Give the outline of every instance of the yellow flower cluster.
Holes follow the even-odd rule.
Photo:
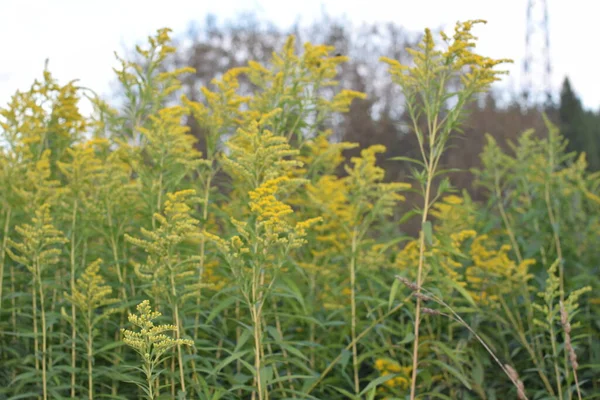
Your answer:
[[[41,269],[50,265],[58,263],[61,250],[54,245],[63,244],[68,241],[63,235],[61,231],[55,228],[50,212],[50,206],[46,204],[35,210],[35,217],[32,218],[32,224],[22,224],[14,228],[22,238],[22,242],[17,242],[10,238],[6,239],[9,246],[5,250],[10,257],[17,262],[22,264],[34,274],[41,274]]]
[[[351,157],[352,166],[346,165],[345,169],[348,175],[345,179],[347,182],[349,201],[354,206],[353,225],[358,227],[374,215],[389,216],[398,202],[402,201],[406,198],[398,193],[398,192],[411,188],[410,184],[397,182],[389,183],[384,183],[385,170],[376,165],[376,157],[378,153],[386,153],[386,148],[382,145],[374,145],[360,151],[360,157]]]
[[[179,328],[173,325],[154,325],[153,321],[163,315],[157,311],[153,311],[148,300],[145,300],[136,307],[138,314],[129,314],[128,318],[130,323],[141,330],[139,332],[123,329],[121,331],[123,335],[123,342],[138,352],[147,363],[158,363],[161,358],[166,351],[178,345],[182,345],[193,346],[193,341],[185,339],[174,339],[164,334],[164,332],[175,331]]]
[[[472,50],[475,46],[475,37],[471,32],[474,25],[480,23],[486,23],[482,19],[464,22],[458,22],[455,28],[455,34],[451,37],[441,31],[441,36],[447,47],[446,51],[437,50],[431,30],[426,29],[424,37],[417,49],[406,49],[413,57],[415,65],[411,67],[404,65],[397,61],[383,56],[381,60],[389,65],[392,78],[409,93],[419,92],[423,87],[424,82],[434,83],[435,81],[448,82],[453,75],[459,76],[464,87],[465,93],[470,94],[486,90],[493,82],[499,80],[499,75],[507,72],[492,70],[496,65],[512,61],[507,59],[496,60],[476,54]]]
[[[87,121],[81,114],[77,106],[80,98],[79,89],[73,81],[64,86],[60,86],[48,70],[44,70],[43,81],[35,81],[29,91],[16,93],[12,98],[7,108],[0,109],[0,126],[6,139],[14,150],[18,153],[27,154],[36,158],[47,148],[52,147],[57,157],[67,148],[81,137],[87,126]]]
[[[412,368],[411,366],[401,366],[395,361],[388,359],[384,358],[380,358],[375,361],[375,367],[379,372],[381,376],[392,374],[397,375],[389,380],[388,380],[383,384],[389,388],[399,388],[404,390],[408,388],[410,381],[410,379]]]
[[[183,97],[183,103],[189,108],[197,123],[201,126],[206,129],[207,153],[208,158],[212,158],[217,150],[217,147],[222,136],[233,133],[237,127],[241,126],[244,121],[244,113],[241,109],[242,104],[248,103],[249,97],[241,96],[237,93],[239,87],[238,76],[246,71],[248,68],[234,68],[227,71],[220,80],[214,79],[212,82],[217,90],[212,91],[205,87],[201,87],[201,91],[205,98],[205,104],[200,102],[195,102]]]
[[[456,23],[454,35],[450,38],[447,34],[441,31],[441,36],[448,46],[447,50],[442,55],[446,65],[452,65],[455,70],[459,70],[466,66],[470,68],[470,72],[465,75],[462,79],[466,86],[475,85],[480,91],[486,88],[493,82],[499,80],[498,75],[508,73],[505,71],[493,71],[494,67],[500,64],[513,61],[506,59],[502,59],[496,60],[476,54],[472,50],[477,46],[475,42],[477,38],[470,32],[475,24],[486,23],[484,20],[473,20],[469,21]]]
[[[192,171],[206,161],[201,159],[201,154],[194,146],[198,139],[188,133],[190,128],[181,124],[182,118],[186,116],[188,112],[186,108],[179,106],[174,106],[161,109],[156,114],[149,117],[148,127],[137,127],[138,131],[142,134],[143,142],[147,143],[146,150],[151,156],[155,168],[162,170],[168,165],[173,166],[180,166],[187,172]],[[141,159],[137,162],[142,163]]]
[[[80,278],[77,279],[75,287],[72,294],[65,293],[65,297],[79,308],[84,314],[84,318],[93,319],[87,322],[93,323],[97,323],[99,318],[92,318],[92,316],[98,308],[107,306],[119,302],[117,298],[109,298],[112,294],[112,288],[108,285],[100,274],[100,266],[103,260],[99,258],[88,266]],[[101,317],[107,316],[110,312],[116,310],[105,310],[102,311]]]
[[[51,154],[50,150],[45,150],[38,159],[27,164],[27,168],[24,172],[24,179],[20,182],[13,181],[15,193],[23,203],[28,212],[33,213],[36,209],[44,204],[54,205],[60,194],[66,190],[59,187],[60,183],[57,179],[52,179],[51,162],[50,158]]]
[[[173,294],[174,289],[171,285],[180,284],[195,273],[194,263],[198,261],[198,256],[183,256],[177,246],[183,242],[198,239],[201,234],[198,227],[199,221],[191,216],[191,208],[189,204],[199,200],[195,197],[195,190],[184,190],[174,193],[168,193],[164,206],[164,215],[157,213],[153,216],[159,224],[157,228],[151,231],[141,228],[141,233],[147,239],[139,239],[126,234],[125,239],[129,242],[145,250],[148,255],[145,263],[135,263],[135,272],[140,278],[152,281],[152,288],[156,297],[165,293]]]
[[[290,206],[276,199],[275,195],[279,190],[282,183],[290,180],[286,177],[280,177],[268,180],[256,189],[249,192],[249,196],[251,200],[250,205],[250,210],[258,216],[258,220],[261,226],[265,227],[266,230],[274,234],[278,234],[284,232],[287,227],[284,217],[294,212]]]
[[[105,178],[106,173],[102,159],[97,156],[95,145],[103,146],[108,144],[106,140],[93,140],[76,145],[66,150],[70,159],[69,162],[57,162],[57,165],[69,183],[69,190],[71,190],[76,198],[82,198],[84,194],[94,189],[99,182]]]
[[[196,71],[192,68],[188,67],[164,71],[163,66],[166,59],[176,51],[174,47],[169,45],[171,29],[165,28],[159,30],[156,36],[148,37],[149,49],[144,49],[137,45],[136,51],[145,63],[140,64],[122,59],[116,53],[115,55],[120,64],[120,68],[114,70],[125,91],[126,98],[129,103],[125,105],[131,109],[129,115],[125,116],[123,129],[128,132],[119,132],[119,134],[128,133],[136,143],[139,139],[136,130],[141,126],[145,127],[145,122],[148,117],[164,107],[166,100],[176,91],[181,88],[181,82],[178,77],[185,73],[192,73]]]
[[[235,178],[241,181],[242,187],[237,186],[239,190],[254,189],[267,180],[290,174],[293,169],[302,166],[300,162],[294,159],[299,151],[292,148],[285,137],[277,135],[272,131],[266,128],[283,110],[277,109],[263,115],[257,120],[250,122],[247,127],[238,129],[235,136],[227,142],[231,152],[228,156],[223,156],[222,161],[224,169]]]
[[[474,299],[484,304],[490,305],[497,300],[498,295],[509,294],[517,287],[526,283],[533,276],[527,272],[529,266],[535,264],[535,260],[531,259],[527,259],[518,264],[511,260],[509,256],[511,249],[510,245],[502,245],[498,250],[486,248],[492,246],[496,247],[495,242],[486,235],[480,235],[474,239],[471,245],[470,253],[473,264],[465,269],[465,277],[468,284],[469,291]]]
[[[310,179],[315,176],[323,176],[335,174],[337,167],[342,164],[345,160],[343,152],[357,147],[358,143],[340,142],[336,143],[331,141],[332,130],[327,130],[322,132],[313,138],[306,141],[302,147],[301,152],[297,159],[304,164],[304,168],[298,170],[298,173],[305,175]]]
[[[292,207],[280,201],[276,198],[276,194],[280,191],[282,185],[290,181],[289,177],[280,177],[269,180],[254,190],[250,191],[250,209],[257,217],[259,229],[264,229],[264,235],[263,239],[265,244],[274,243],[288,244],[292,247],[297,247],[301,245],[305,242],[303,238],[307,234],[306,230],[321,220],[321,218],[313,218],[297,223],[293,228],[285,217],[293,213]],[[285,237],[281,234],[288,233]]]
[[[507,244],[498,245],[495,239],[487,234],[480,234],[468,226],[474,226],[473,208],[457,196],[448,196],[438,203],[432,213],[436,218],[436,227],[433,245],[425,253],[427,262],[425,271],[432,284],[443,286],[446,279],[450,279],[460,286],[464,287],[473,299],[483,305],[493,305],[498,296],[511,293],[515,287],[525,284],[532,277],[527,269],[536,262],[530,258],[518,264],[510,258],[511,247]],[[414,240],[406,245],[396,258],[395,264],[398,269],[407,270],[412,274],[419,257],[418,241]]]
[[[348,232],[342,227],[351,225],[353,215],[355,215],[353,207],[349,202],[348,195],[348,189],[346,181],[331,175],[325,175],[319,179],[316,183],[307,185],[307,192],[312,204],[318,207],[324,215],[324,222],[316,227],[317,237],[316,239],[324,244],[320,249],[314,248],[312,250],[314,257],[324,256],[332,252],[337,253],[344,249],[348,241]]]

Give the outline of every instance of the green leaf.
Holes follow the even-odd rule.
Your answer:
[[[484,373],[483,368],[480,361],[476,360],[475,361],[472,369],[472,373],[473,379],[477,385],[482,386],[483,386],[484,377]]]
[[[247,329],[243,331],[236,343],[236,347],[235,349],[236,351],[241,349],[243,346],[248,340],[252,335],[252,331],[251,331],[248,329]]]
[[[348,399],[358,400],[360,398],[347,390],[341,388],[333,387],[333,389],[342,394]]]
[[[447,279],[447,283],[460,293],[472,306],[477,307],[477,305],[470,294],[469,294],[467,290],[458,284],[458,283],[451,279]]]
[[[398,156],[394,157],[388,158],[388,160],[395,161],[404,161],[417,164],[423,167],[424,168],[426,167],[424,163],[422,161],[408,157],[402,156]]]
[[[429,360],[429,362],[436,365],[445,370],[452,375],[458,379],[466,388],[470,390],[472,389],[470,384],[465,376],[459,371],[455,368],[442,362],[438,360]]]
[[[235,352],[229,356],[217,365],[209,376],[216,375],[218,372],[231,363],[239,359],[248,353],[249,353],[249,349],[244,351],[239,351]]]
[[[235,303],[236,299],[236,298],[232,296],[226,298],[214,306],[212,307],[211,312],[207,318],[206,323],[209,324],[219,313],[225,309],[230,307],[231,305]]]
[[[373,380],[361,391],[360,396],[361,396],[368,392],[369,390],[374,389],[381,384],[395,377],[397,375],[395,374],[389,374],[387,375],[381,376]]]
[[[342,352],[342,356],[340,359],[339,363],[341,367],[341,368],[345,368],[347,365],[349,361],[352,354],[351,352],[345,349],[343,349]]]
[[[433,240],[432,225],[430,221],[425,221],[423,225],[423,230],[425,237],[426,244],[429,246],[433,246]]]
[[[391,310],[393,302],[396,296],[400,283],[398,279],[394,279],[390,292],[388,302],[388,311]]]
[[[273,378],[273,367],[271,366],[264,366],[260,368],[260,379],[262,387],[263,388],[267,388],[268,384],[269,385]]]

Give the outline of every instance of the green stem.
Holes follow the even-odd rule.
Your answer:
[[[420,293],[420,289],[422,285],[422,279],[424,263],[425,245],[425,238],[424,227],[427,221],[431,188],[433,176],[433,172],[429,166],[427,173],[427,178],[424,199],[424,208],[421,223],[421,229],[419,237],[419,260],[417,274],[417,293]],[[421,298],[417,297],[415,314],[414,339],[412,361],[412,367],[411,386],[410,399],[414,400],[416,393],[416,385],[418,362],[419,331],[420,325]]]
[[[11,208],[7,206],[6,212],[6,216],[3,233],[2,247],[0,249],[0,314],[2,310],[3,298],[2,296],[3,292],[3,282],[4,272],[5,258],[6,254],[5,250],[7,246],[8,234],[11,218]]]
[[[352,240],[352,249],[350,265],[351,303],[351,332],[352,346],[353,364],[354,386],[356,395],[360,392],[360,387],[358,367],[359,367],[356,337],[356,322],[357,318],[356,305],[356,265],[357,237],[356,227],[353,231]]]
[[[36,260],[36,266],[37,280],[40,298],[41,325],[42,333],[42,375],[43,397],[44,400],[47,400],[48,393],[47,392],[47,364],[46,360],[47,348],[47,337],[46,333],[47,325],[45,312],[44,295],[43,285],[41,277],[41,266],[39,265],[39,261]]]
[[[346,346],[344,350],[346,351],[350,350],[355,343],[357,343],[373,329],[390,316],[401,309],[404,305],[412,296],[412,295],[406,297],[401,303],[397,305],[385,314],[376,320],[358,335],[356,337],[351,343]],[[318,386],[318,385],[333,368],[342,358],[345,352],[341,352],[325,369],[313,384],[309,387],[305,393],[307,395]]]
[[[36,289],[37,283],[37,271],[34,270],[33,273],[32,298],[32,314],[33,324],[34,342],[35,368],[38,372],[40,368],[39,363],[39,335],[37,323],[37,287]],[[36,268],[34,264],[34,268]]]
[[[71,387],[70,391],[72,399],[76,397],[76,392],[75,388],[76,382],[76,361],[77,363],[76,354],[76,308],[75,303],[72,303],[71,308],[72,327],[71,332]],[[76,221],[78,205],[78,201],[76,199],[74,202],[72,213],[71,239],[70,260],[70,283],[71,295],[74,295],[75,291],[75,277],[76,273],[75,250],[76,243],[75,237]]]
[[[87,336],[87,355],[88,377],[88,399],[93,400],[93,347],[93,329],[92,320],[93,316],[92,314],[92,310],[88,310],[88,314],[87,329],[88,331]]]
[[[185,379],[184,374],[183,358],[180,340],[181,338],[180,331],[182,327],[179,317],[178,307],[175,303],[174,309],[175,319],[175,323],[177,328],[175,332],[177,341],[178,341],[177,346],[178,357],[179,371],[181,388],[184,393],[186,393]]]
[[[257,304],[259,300],[259,279],[257,271],[257,267],[253,264],[252,271],[252,286],[251,301],[249,305],[254,329],[255,355],[255,381],[258,393],[259,400],[263,400],[264,398],[261,375],[261,370],[262,364],[261,355],[263,351],[261,343],[262,339],[260,309],[259,305]]]
[[[200,285],[198,290],[197,305],[197,310],[195,318],[194,329],[194,339],[198,339],[198,334],[199,328],[201,304],[202,286],[204,270],[205,260],[205,244],[206,240],[203,234],[200,239],[201,240],[200,247],[200,258],[198,268],[198,282]],[[207,220],[208,216],[208,205],[210,194],[211,181],[212,177],[210,172],[206,182],[205,188],[203,208],[202,219],[202,223],[205,224]],[[210,160],[210,164],[212,165],[212,160]]]
[[[553,321],[549,321],[550,329],[550,336],[553,356],[553,360],[554,368],[555,375],[559,400],[563,400],[563,394],[560,373],[558,363],[558,353],[556,339],[554,330],[553,325]]]

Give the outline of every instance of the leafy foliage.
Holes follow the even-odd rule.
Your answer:
[[[476,54],[471,30],[478,21],[459,23],[454,33],[437,43],[427,30],[420,47],[412,50],[414,65],[386,59],[392,78],[403,91],[422,158],[409,160],[414,172],[410,182],[392,182],[382,164],[385,146],[378,144],[358,149],[358,144],[339,141],[327,123],[365,94],[337,87],[336,76],[347,59],[330,46],[305,44],[299,53],[291,36],[268,64],[255,62],[231,70],[201,89],[202,102],[191,96],[172,101],[189,69],[163,70],[173,52],[168,29],[162,29],[137,51],[138,61],[122,61],[116,72],[126,97],[118,110],[93,97],[94,115],[82,116],[77,106],[85,91],[72,83],[61,87],[48,72],[26,92],[16,94],[0,115],[2,142],[0,161],[0,399],[39,398],[373,399],[416,397],[457,399],[530,398],[566,398],[591,396],[600,390],[598,378],[599,287],[600,178],[588,171],[585,156],[570,154],[557,128],[547,121],[545,137],[527,131],[507,147],[490,138],[481,156],[482,168],[473,171],[488,200],[485,204],[454,191],[442,163],[451,135],[460,130],[467,103],[499,76],[495,68],[500,62]],[[400,230],[398,223],[421,215],[421,233],[414,239]],[[207,134],[203,154],[185,122],[191,117]],[[409,192],[422,194],[423,207],[409,211],[405,202]]]

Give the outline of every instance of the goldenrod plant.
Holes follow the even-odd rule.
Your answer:
[[[60,249],[55,245],[65,243],[63,235],[53,225],[48,204],[44,204],[36,211],[31,224],[18,225],[15,230],[22,237],[20,242],[8,238],[8,246],[5,250],[13,260],[26,268],[31,274],[31,306],[33,329],[35,369],[41,371],[42,398],[46,400],[49,396],[48,382],[50,378],[48,374],[48,322],[46,308],[48,291],[45,276],[50,266],[59,262]],[[40,312],[37,316],[38,304]]]
[[[148,300],[145,300],[137,306],[137,314],[129,314],[129,322],[141,331],[122,330],[123,338],[124,343],[134,349],[142,358],[142,370],[146,380],[145,384],[141,385],[145,395],[148,400],[158,399],[159,391],[157,378],[159,374],[156,370],[164,359],[167,351],[174,347],[180,348],[182,345],[193,346],[193,341],[184,339],[174,339],[164,333],[166,332],[173,331],[177,332],[179,328],[174,325],[155,325],[153,321],[161,316],[161,312],[153,311]]]
[[[488,136],[479,167],[472,171],[484,202],[452,188],[443,153],[459,135],[468,104],[500,77],[500,61],[477,54],[473,30],[481,21],[459,22],[451,36],[426,30],[408,65],[384,57],[393,81],[400,87],[422,158],[397,160],[412,163],[414,180],[398,183],[383,167],[391,151],[379,143],[364,147],[339,139],[335,119],[367,96],[339,85],[336,76],[348,59],[331,46],[285,40],[268,62],[251,62],[224,72],[205,86],[182,95],[182,80],[194,70],[167,66],[176,52],[169,29],[161,29],[137,48],[132,60],[118,57],[117,79],[121,89],[121,100],[112,106],[75,82],[59,83],[45,66],[41,79],[15,95],[0,113],[0,399],[198,399],[209,400],[442,398],[447,399],[585,399],[600,391],[598,333],[600,259],[596,250],[600,231],[600,175],[588,172],[585,155],[567,154],[564,139],[548,118],[545,132],[526,131],[512,144]],[[405,232],[403,223],[418,214],[420,233],[413,237]],[[81,113],[78,102],[86,97],[94,108],[90,116]],[[200,137],[193,136],[191,126],[199,127]]]
[[[436,43],[431,30],[426,30],[423,38],[417,49],[408,49],[413,58],[414,66],[404,65],[395,60],[383,57],[383,61],[389,64],[391,77],[401,87],[406,100],[406,107],[411,119],[413,131],[417,138],[422,158],[421,160],[412,160],[421,169],[415,170],[414,178],[419,183],[423,198],[423,206],[421,212],[421,231],[419,239],[419,255],[416,284],[419,288],[423,285],[426,246],[431,246],[431,222],[428,218],[430,207],[448,186],[444,180],[435,194],[434,179],[444,174],[439,169],[439,163],[451,135],[459,129],[465,106],[474,99],[475,95],[486,90],[505,71],[498,71],[493,68],[509,60],[496,60],[474,53],[475,39],[472,33],[474,25],[486,21],[476,20],[456,24],[453,36],[441,33],[443,48],[439,48],[440,42]],[[417,298],[415,314],[411,388],[411,400],[415,398],[418,363],[421,300]]]
[[[74,286],[71,290],[71,294],[66,293],[65,297],[82,315],[84,329],[83,333],[86,351],[87,363],[88,385],[88,399],[93,399],[95,395],[94,386],[94,375],[93,371],[94,359],[97,354],[94,347],[94,338],[98,334],[97,325],[106,318],[119,309],[110,306],[114,305],[120,300],[112,297],[112,290],[110,286],[106,285],[106,281],[99,273],[103,259],[98,259],[90,264],[76,281]],[[77,322],[72,313],[71,316],[66,315],[65,317],[74,327]]]

